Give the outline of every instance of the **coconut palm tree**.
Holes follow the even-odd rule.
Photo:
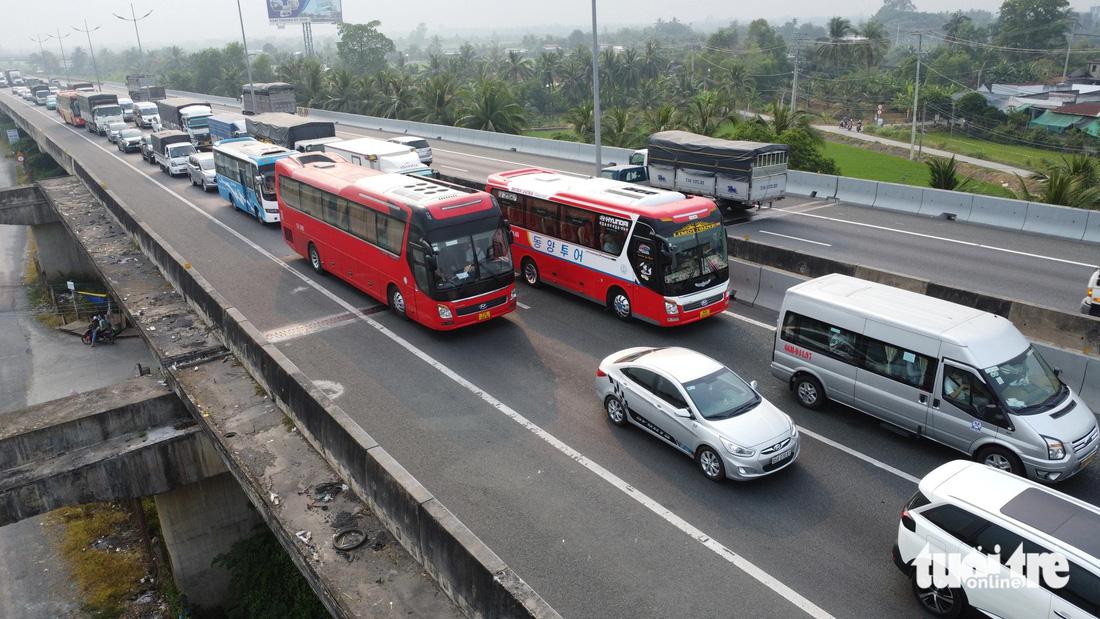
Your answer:
[[[856,31],[860,38],[852,48],[852,60],[866,69],[869,77],[871,72],[882,60],[889,49],[890,43],[884,26],[876,20],[872,19],[861,25]]]
[[[640,147],[645,142],[644,137],[638,131],[639,127],[636,119],[638,112],[631,108],[611,108],[603,117],[601,127],[601,142],[606,145],[625,148],[633,148]]]
[[[328,74],[325,79],[326,87],[324,93],[323,109],[351,113],[357,111],[362,98],[361,85],[352,72],[345,70],[335,70]]]
[[[462,116],[456,121],[458,126],[486,131],[514,134],[518,134],[528,125],[523,108],[515,100],[513,93],[506,83],[499,80],[483,79],[473,85],[464,95],[465,104],[462,109]]]
[[[720,93],[713,91],[708,91],[697,94],[688,101],[682,113],[682,122],[692,132],[708,136],[712,135],[719,125],[729,120],[731,113],[724,97]]]
[[[530,78],[534,73],[534,64],[532,60],[523,57],[523,52],[519,50],[508,50],[501,62],[501,68],[500,73],[502,77],[514,84],[518,84]]]
[[[929,182],[929,188],[964,192],[976,182],[971,176],[961,180],[957,176],[958,168],[954,154],[950,159],[932,156],[925,163],[929,168],[930,175]]]
[[[791,129],[797,128],[802,129],[818,144],[824,143],[824,138],[820,131],[815,128],[812,122],[813,116],[802,110],[794,110],[789,106],[784,104],[780,99],[768,105],[768,111],[771,117],[769,122],[758,115],[755,120],[769,127],[773,132],[777,136]]]
[[[848,20],[840,17],[832,17],[827,24],[827,36],[817,39],[817,46],[812,53],[819,60],[839,73],[843,65],[848,64],[850,53],[850,47],[846,38],[852,30],[852,25]]]
[[[1094,210],[1100,207],[1100,187],[1089,183],[1088,174],[1095,174],[1095,168],[1090,172],[1085,172],[1081,175],[1076,175],[1071,172],[1069,162],[1064,160],[1061,164],[1049,165],[1046,171],[1032,174],[1029,179],[1040,183],[1041,191],[1037,194],[1032,194],[1025,183],[1024,178],[1017,176],[1021,188],[1015,192],[1017,199]]]
[[[417,105],[409,111],[408,118],[415,121],[443,125],[453,125],[456,117],[458,106],[456,79],[454,75],[449,73],[445,73],[425,80],[418,89],[416,97]]]
[[[373,107],[375,114],[381,117],[395,119],[404,119],[406,114],[414,105],[415,90],[411,85],[411,79],[407,74],[398,72],[387,68],[378,72],[374,79],[376,96]]]
[[[560,49],[553,52],[540,54],[535,62],[534,73],[539,78],[541,85],[549,89],[552,94],[555,90],[562,73],[564,59],[564,55]]]
[[[647,134],[670,130],[679,129],[680,125],[677,119],[677,108],[675,104],[666,102],[663,106],[645,109],[642,113],[642,124]]]
[[[562,122],[571,129],[572,134],[580,141],[589,143],[594,142],[594,128],[595,124],[594,105],[592,100],[582,102],[567,112],[562,118]]]

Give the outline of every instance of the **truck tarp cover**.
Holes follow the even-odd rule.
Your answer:
[[[740,180],[748,180],[752,162],[759,154],[778,151],[789,151],[789,145],[741,141],[732,141],[709,137],[682,131],[666,131],[653,134],[647,140],[648,154],[648,162],[655,165],[688,168],[694,171],[714,173]]]
[[[267,141],[293,149],[295,144],[300,141],[330,137],[335,137],[335,125],[330,121],[317,121],[287,113],[265,113],[246,117],[246,126],[249,134],[258,140]]]
[[[293,86],[291,84],[282,82],[275,82],[271,83],[258,83],[254,84],[256,94],[268,94],[280,92],[288,90],[293,90]],[[243,87],[243,93],[251,93],[252,89],[251,85],[245,84]]]

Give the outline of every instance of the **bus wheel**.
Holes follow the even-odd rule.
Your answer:
[[[389,307],[394,313],[403,319],[407,319],[407,312],[406,303],[403,295],[396,285],[391,284],[389,292]]]
[[[522,274],[527,284],[534,288],[538,288],[542,285],[538,268],[533,259],[529,258],[524,258],[522,265]]]
[[[618,288],[613,288],[609,294],[608,301],[608,305],[614,312],[617,318],[626,322],[630,322],[632,318],[631,301],[625,292]]]
[[[312,267],[317,274],[324,274],[324,267],[318,251],[315,245],[311,241],[308,246],[308,253],[310,262]]]

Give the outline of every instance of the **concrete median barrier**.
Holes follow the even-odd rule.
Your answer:
[[[1017,230],[1022,230],[1026,217],[1028,203],[1026,201],[975,195],[973,201],[968,222],[978,224]]]
[[[759,265],[739,260],[730,260],[730,287],[734,300],[740,303],[751,306],[755,304],[759,291],[760,269]]]
[[[1031,202],[1027,203],[1027,212],[1022,231],[1077,240],[1081,240],[1084,236],[1089,212],[1082,209]]]
[[[912,213],[917,213],[920,209],[924,188],[894,183],[880,183],[873,207],[888,210]]]
[[[875,203],[879,182],[844,177],[839,177],[837,186],[836,199],[843,202],[860,205],[871,206]]]
[[[945,214],[953,215],[958,221],[967,221],[970,216],[974,195],[968,193],[928,188],[923,191],[919,214],[934,217],[939,217]]]
[[[1084,235],[1082,240],[1093,243],[1100,243],[1100,212],[1096,211],[1089,211],[1088,214]]]
[[[820,199],[832,199],[836,197],[838,177],[834,175],[828,175],[792,170],[788,172],[786,192],[791,195],[813,197]]]

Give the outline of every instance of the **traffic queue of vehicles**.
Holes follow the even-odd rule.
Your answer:
[[[211,154],[195,148],[195,133],[169,129],[146,133],[107,118],[121,107],[114,100],[61,92],[58,100],[89,105],[91,130],[104,133],[124,152],[136,151],[170,175],[185,174],[206,192],[215,186],[226,201],[263,223],[280,222],[284,239],[318,273],[330,273],[388,305],[398,315],[436,329],[453,329],[498,317],[516,309],[515,272],[531,286],[554,285],[609,307],[616,317],[669,326],[705,319],[729,307],[729,266],[721,214],[713,200],[607,178],[576,179],[533,167],[490,175],[485,192],[452,185],[418,170],[433,155],[423,138],[338,140],[327,125],[286,114],[200,116],[217,134]],[[847,276],[828,275],[788,289],[778,316],[771,369],[805,408],[818,409],[829,399],[876,417],[904,432],[955,448],[973,460],[951,462],[930,473],[902,512],[893,557],[923,609],[936,617],[957,617],[969,607],[998,616],[1022,616],[1019,609],[1043,609],[1030,616],[1100,617],[1100,509],[1023,477],[1049,484],[1077,475],[1098,453],[1100,429],[1092,412],[1009,321],[993,314]],[[595,391],[612,425],[636,427],[684,454],[711,480],[752,480],[790,468],[801,453],[801,434],[792,419],[765,399],[756,387],[713,358],[679,347],[635,347],[608,355],[596,368]],[[983,577],[1035,582],[1035,586],[1005,586],[991,593],[972,579],[950,579],[953,554],[989,556]],[[1012,560],[1013,552],[1057,554],[1061,572],[1039,574],[1040,566]],[[382,164],[386,151],[377,144],[397,146],[416,166]],[[146,127],[153,110],[136,103],[134,124]],[[265,141],[240,136],[255,129]]]

